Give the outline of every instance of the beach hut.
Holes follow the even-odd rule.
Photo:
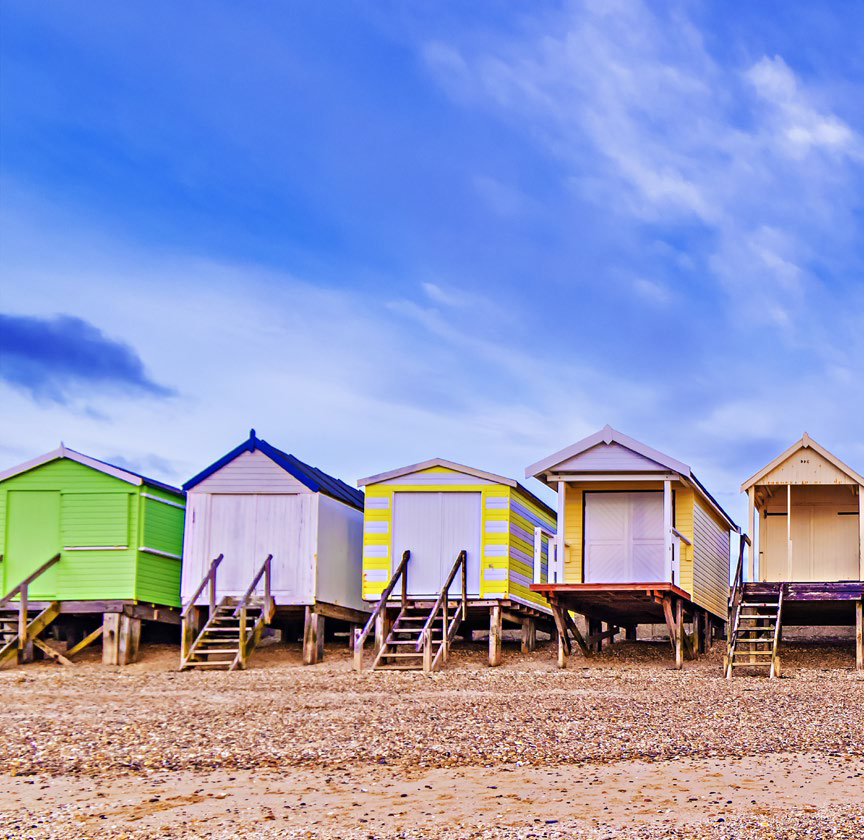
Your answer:
[[[0,592],[6,593],[0,603],[0,664],[31,661],[36,651],[62,662],[101,636],[104,663],[125,664],[135,660],[143,621],[179,626],[181,555],[185,501],[181,490],[69,449],[61,444],[60,448],[0,473]],[[43,636],[54,630],[66,636],[67,648],[62,656],[45,644]]]
[[[558,494],[558,532],[552,556],[550,582],[532,585],[532,590],[549,598],[559,628],[559,666],[571,648],[570,635],[586,655],[599,649],[605,639],[612,641],[622,629],[633,640],[639,624],[666,623],[679,668],[683,659],[709,647],[714,630],[722,626],[727,616],[729,589],[730,537],[740,529],[685,464],[607,426],[602,430],[526,468],[526,477],[534,476]],[[570,613],[582,614],[587,621],[588,637],[580,632]],[[685,623],[692,624],[692,635],[685,632]]]
[[[375,606],[373,615],[355,642],[355,666],[362,667],[363,642],[375,626],[375,669],[435,669],[444,663],[457,630],[465,636],[482,627],[489,627],[489,665],[500,665],[503,624],[521,626],[523,650],[533,650],[538,627],[554,631],[550,610],[543,596],[530,590],[531,581],[546,579],[548,544],[555,534],[555,512],[514,480],[438,458],[359,480],[366,493],[363,556],[363,597]]]
[[[731,677],[734,667],[762,666],[775,676],[779,670],[778,648],[784,624],[799,626],[856,626],[856,662],[858,670],[864,670],[864,641],[862,637],[862,605],[864,601],[864,478],[806,434],[802,438],[743,483],[741,489],[748,497],[749,530],[754,542],[746,577],[741,563],[733,579],[732,618],[727,674]]]
[[[302,623],[304,663],[313,664],[323,656],[325,618],[351,632],[351,625],[364,623],[369,612],[360,589],[363,493],[259,439],[252,430],[247,440],[184,484],[190,512],[186,523],[182,588],[184,627],[182,668],[242,668],[266,624],[277,624],[286,636]]]

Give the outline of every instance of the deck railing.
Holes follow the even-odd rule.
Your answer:
[[[407,570],[411,555],[410,550],[405,550],[400,563],[382,594],[375,608],[363,629],[356,634],[354,640],[354,666],[357,671],[362,670],[363,650],[365,642],[373,628],[377,619],[384,609],[397,583],[401,578],[401,601],[403,609],[407,604]]]
[[[181,657],[183,662],[187,659],[191,650],[191,646],[194,641],[193,634],[197,627],[193,629],[190,615],[195,607],[198,599],[209,583],[209,615],[213,615],[215,611],[217,595],[216,578],[218,568],[223,559],[224,555],[220,553],[211,563],[207,572],[186,606],[181,613]]]

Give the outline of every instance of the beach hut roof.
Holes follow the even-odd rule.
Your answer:
[[[804,432],[802,438],[774,459],[763,468],[742,484],[741,491],[745,492],[752,486],[761,481],[796,453],[803,449],[811,449],[817,453],[840,472],[850,479],[853,484],[864,485],[864,478],[823,447]]]
[[[617,445],[629,450],[642,458],[645,464],[639,468],[638,472],[664,469],[677,474],[686,479],[729,525],[735,532],[740,530],[732,519],[698,479],[688,465],[646,445],[614,429],[607,424],[599,431],[569,446],[526,468],[525,473],[526,477],[535,477],[545,482],[544,475],[548,472],[557,472],[556,468],[577,456],[599,445]],[[570,472],[579,472],[575,468]]]
[[[326,473],[271,445],[264,440],[257,437],[253,428],[248,439],[188,481],[184,483],[183,488],[188,491],[245,452],[259,451],[299,481],[313,492],[318,492],[362,510],[364,505],[364,494],[344,482]]]
[[[61,442],[60,446],[56,449],[13,467],[0,471],[0,481],[4,480],[36,468],[52,461],[60,459],[68,459],[133,485],[139,486],[145,484],[182,496],[183,491],[175,487],[139,474],[123,467],[119,467],[68,448]]]

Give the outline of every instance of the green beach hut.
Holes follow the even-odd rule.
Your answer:
[[[127,664],[136,658],[142,620],[179,625],[181,561],[186,498],[181,490],[76,452],[60,444],[60,448],[0,473],[0,665],[31,660],[35,649],[63,661],[41,638],[52,626],[67,639],[66,656],[102,636],[103,661],[109,664]]]

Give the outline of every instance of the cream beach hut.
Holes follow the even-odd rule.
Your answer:
[[[375,627],[375,669],[435,669],[444,663],[457,630],[461,635],[489,626],[489,665],[500,664],[502,628],[506,624],[521,627],[523,650],[534,649],[537,628],[553,631],[551,612],[544,597],[530,589],[533,580],[546,580],[549,541],[555,536],[555,512],[513,479],[437,458],[359,480],[366,493],[363,557],[363,598],[374,607],[373,615],[355,643],[356,667],[362,667],[363,642]]]
[[[360,592],[363,493],[260,439],[252,429],[248,439],[185,484],[189,514],[186,519],[182,581],[184,633],[182,668],[242,668],[266,624],[275,623],[287,634],[303,623],[304,663],[313,664],[323,656],[324,618],[348,629],[350,638],[351,625],[365,623],[369,609]]]
[[[780,671],[778,651],[783,625],[826,626],[856,625],[856,663],[859,670],[864,669],[864,641],[862,635],[862,604],[864,600],[864,493],[864,478],[805,433],[802,438],[743,483],[741,489],[747,496],[749,529],[754,542],[746,575],[742,563],[734,573],[730,647],[726,675],[730,676],[735,667],[764,667],[774,676]]]
[[[549,582],[531,585],[533,590],[549,599],[559,628],[559,666],[571,647],[571,636],[586,655],[623,630],[634,640],[638,624],[667,623],[678,668],[684,659],[709,646],[714,629],[722,627],[728,614],[730,535],[739,533],[738,527],[699,480],[688,465],[608,427],[526,468],[526,477],[536,477],[558,495],[558,532],[554,547]],[[583,614],[589,627],[587,639],[579,630],[570,613]],[[685,633],[685,622],[693,624],[692,636]]]

